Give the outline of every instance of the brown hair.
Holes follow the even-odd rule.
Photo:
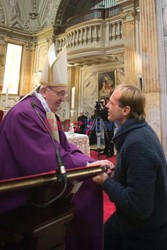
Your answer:
[[[118,89],[121,93],[120,101],[119,99],[120,105],[118,106],[122,107],[129,106],[131,109],[130,116],[128,117],[133,118],[136,120],[141,120],[145,119],[146,116],[145,111],[145,106],[146,100],[144,95],[140,89],[133,85],[118,85],[116,88],[117,91]]]

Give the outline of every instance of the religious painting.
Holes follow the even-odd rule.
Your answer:
[[[108,100],[112,93],[115,87],[115,73],[116,73],[115,71],[111,71],[111,72],[100,73],[98,76],[98,80],[99,96],[98,95],[99,99],[99,100],[104,99]]]

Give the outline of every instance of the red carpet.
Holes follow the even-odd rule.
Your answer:
[[[103,205],[104,215],[103,214],[104,218],[104,222],[106,221],[115,210],[115,206],[114,203],[112,203],[109,199],[108,195],[104,192],[103,195],[103,201],[104,201]],[[101,161],[102,159],[106,159],[109,160],[115,164],[116,158],[115,156],[109,157],[111,158],[106,158],[106,156],[105,155],[101,155],[100,157]],[[99,158],[96,156],[98,156],[96,151],[92,150],[91,151],[91,157],[95,159]]]

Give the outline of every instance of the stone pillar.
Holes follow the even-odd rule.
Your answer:
[[[124,44],[124,48],[125,52],[124,53],[125,71],[125,83],[127,84],[131,84],[135,85],[137,84],[136,69],[136,44],[135,25],[135,12],[133,8],[129,8],[131,9],[126,9],[124,10],[123,19],[123,32]]]
[[[1,41],[0,39],[0,86],[4,85],[3,84],[4,76],[5,67],[6,53],[6,45],[3,40]]]
[[[156,0],[157,13],[158,33],[158,45],[159,65],[160,84],[161,92],[160,90],[161,110],[161,126],[162,140],[161,140],[166,157],[167,158],[167,108],[167,32],[166,34],[167,26],[167,0]]]
[[[143,91],[148,93],[149,92],[159,92],[159,88],[158,69],[158,62],[157,41],[157,34],[156,15],[155,4],[155,0],[140,0],[139,2],[140,6],[140,10],[141,30],[141,38],[142,60],[142,69],[143,87]]]
[[[34,58],[35,52],[33,44],[29,43],[27,43],[24,47],[23,45],[22,61],[23,61],[21,69],[20,82],[20,92],[19,94],[20,96],[25,95],[31,91],[32,91],[33,87],[34,73]]]
[[[160,103],[160,88],[158,72],[158,51],[157,36],[156,11],[155,0],[140,0],[139,3],[140,10],[141,32],[141,46],[142,68],[142,89],[146,96],[147,103],[146,107],[147,121],[153,128],[157,133],[161,140],[161,126]]]
[[[0,110],[3,109],[3,98],[4,100],[2,93],[3,86],[4,76],[5,67],[6,53],[6,45],[3,39],[3,38],[0,37]]]

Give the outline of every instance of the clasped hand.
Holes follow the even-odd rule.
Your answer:
[[[103,173],[96,176],[92,178],[93,181],[101,185],[102,185],[105,180],[110,177],[113,177],[114,173],[114,164],[111,162],[107,160],[100,160],[96,161],[92,163],[88,163],[87,167],[88,166],[99,166],[104,167],[106,168],[107,166],[107,170]]]

